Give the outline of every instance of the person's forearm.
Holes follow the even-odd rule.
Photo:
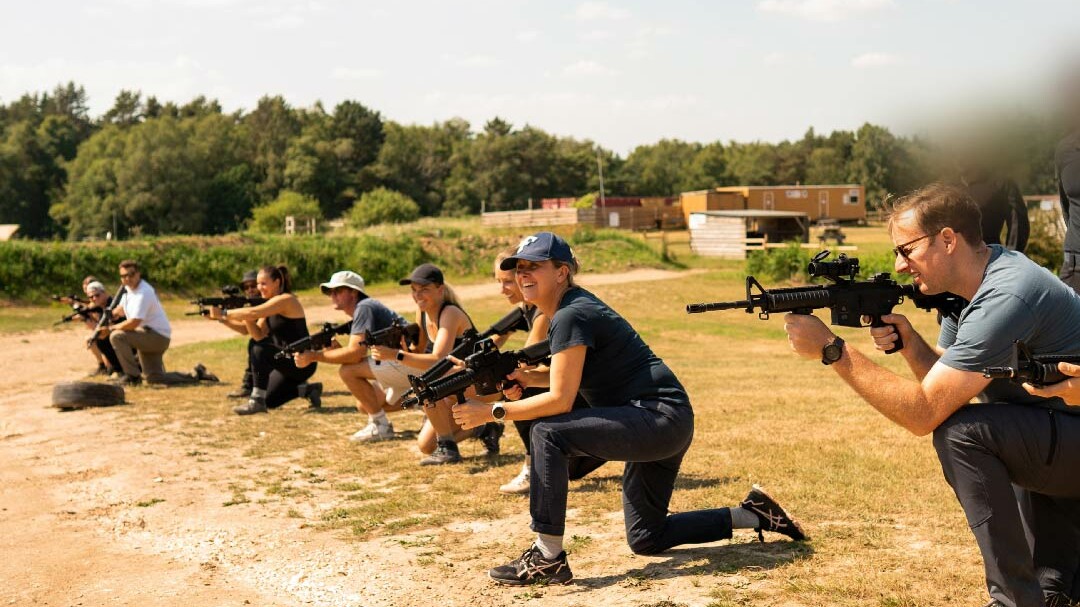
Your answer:
[[[915,334],[907,340],[901,353],[917,381],[921,381],[941,356],[919,335]]]
[[[340,348],[326,349],[320,351],[316,353],[316,361],[321,362],[341,365],[357,363],[364,359],[366,352],[366,348],[360,348],[345,346]]]
[[[568,404],[550,391],[517,401],[505,401],[504,406],[506,413],[505,419],[512,421],[521,421],[537,419],[565,413],[571,410],[573,405],[572,398]]]
[[[111,328],[112,331],[132,331],[138,328],[141,324],[141,319],[128,319],[120,323],[113,325]]]

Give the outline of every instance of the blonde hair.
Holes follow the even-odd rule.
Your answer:
[[[453,305],[463,309],[461,305],[460,300],[449,284],[443,282],[442,286],[444,290],[443,298],[445,303]]]
[[[500,251],[497,255],[494,262],[494,274],[497,274],[501,269],[501,263],[505,260],[514,256],[517,252],[517,248],[514,246],[510,246]]]

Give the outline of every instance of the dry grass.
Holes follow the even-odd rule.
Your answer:
[[[741,533],[728,546],[680,549],[636,569],[582,582],[583,587],[617,584],[627,591],[647,590],[662,580],[683,576],[709,596],[713,607],[752,605],[951,606],[983,597],[980,558],[960,510],[943,478],[928,439],[913,438],[878,415],[820,363],[797,358],[789,350],[779,318],[764,321],[738,311],[689,316],[682,311],[687,302],[740,298],[743,275],[726,267],[684,279],[596,288],[596,292],[633,323],[689,389],[697,415],[695,441],[685,461],[671,508],[680,511],[736,504],[754,481],[763,484],[803,521],[813,539],[805,544],[775,541],[760,546]],[[262,503],[283,520],[300,519],[310,527],[337,530],[355,538],[392,537],[416,551],[416,564],[444,573],[451,552],[457,561],[473,561],[520,546],[529,533],[523,528],[516,537],[484,536],[485,524],[522,516],[528,501],[498,494],[497,487],[518,472],[524,450],[509,429],[501,456],[489,460],[474,440],[462,445],[465,464],[448,468],[417,467],[418,455],[410,438],[360,447],[345,439],[363,423],[331,365],[316,374],[328,390],[322,411],[308,411],[300,400],[270,414],[243,418],[231,415],[225,394],[233,385],[163,390],[138,387],[129,397],[138,405],[123,409],[131,435],[163,429],[163,448],[201,461],[220,461],[229,504]],[[598,531],[620,516],[619,465],[609,464],[572,488],[569,506],[575,511],[567,540],[576,562],[600,563],[621,539]],[[240,378],[244,342],[237,340],[183,347],[170,352],[170,365],[181,369],[201,360],[228,381]],[[504,312],[504,303],[494,297],[468,305],[477,324],[490,323]],[[937,336],[933,317],[907,304],[901,308],[925,335]],[[396,429],[408,436],[419,428],[420,416],[408,411],[391,415]],[[838,334],[868,353],[866,330],[840,329]],[[875,360],[906,376],[901,358],[874,354]],[[643,592],[642,605],[680,605]],[[542,598],[547,589],[526,589],[514,599]],[[477,525],[471,541],[463,543],[462,525]]]

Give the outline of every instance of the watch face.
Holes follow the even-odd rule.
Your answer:
[[[492,408],[492,417],[495,419],[503,419],[505,415],[505,408],[501,405],[494,405]]]
[[[837,344],[833,343],[826,346],[823,350],[823,358],[831,362],[836,362],[842,357],[842,347]]]

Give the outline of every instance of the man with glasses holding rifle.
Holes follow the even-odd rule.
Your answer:
[[[1080,412],[1061,399],[1035,396],[1006,379],[987,379],[982,372],[987,367],[1010,366],[1016,341],[1024,341],[1035,355],[1074,355],[1080,342],[1080,296],[1049,272],[1017,252],[982,242],[980,211],[965,190],[935,183],[898,201],[889,220],[897,272],[910,274],[916,287],[926,295],[951,292],[970,302],[957,318],[944,317],[936,347],[926,343],[902,314],[883,316],[886,326],[870,330],[877,350],[890,351],[899,336],[904,343],[901,353],[916,379],[898,377],[835,336],[828,327],[813,315],[787,314],[785,325],[793,351],[831,367],[868,403],[892,421],[919,436],[931,434],[945,476],[957,496],[982,553],[991,606],[1034,607],[1070,605],[1071,580],[1061,580],[1060,554],[1080,555],[1080,448]]]

